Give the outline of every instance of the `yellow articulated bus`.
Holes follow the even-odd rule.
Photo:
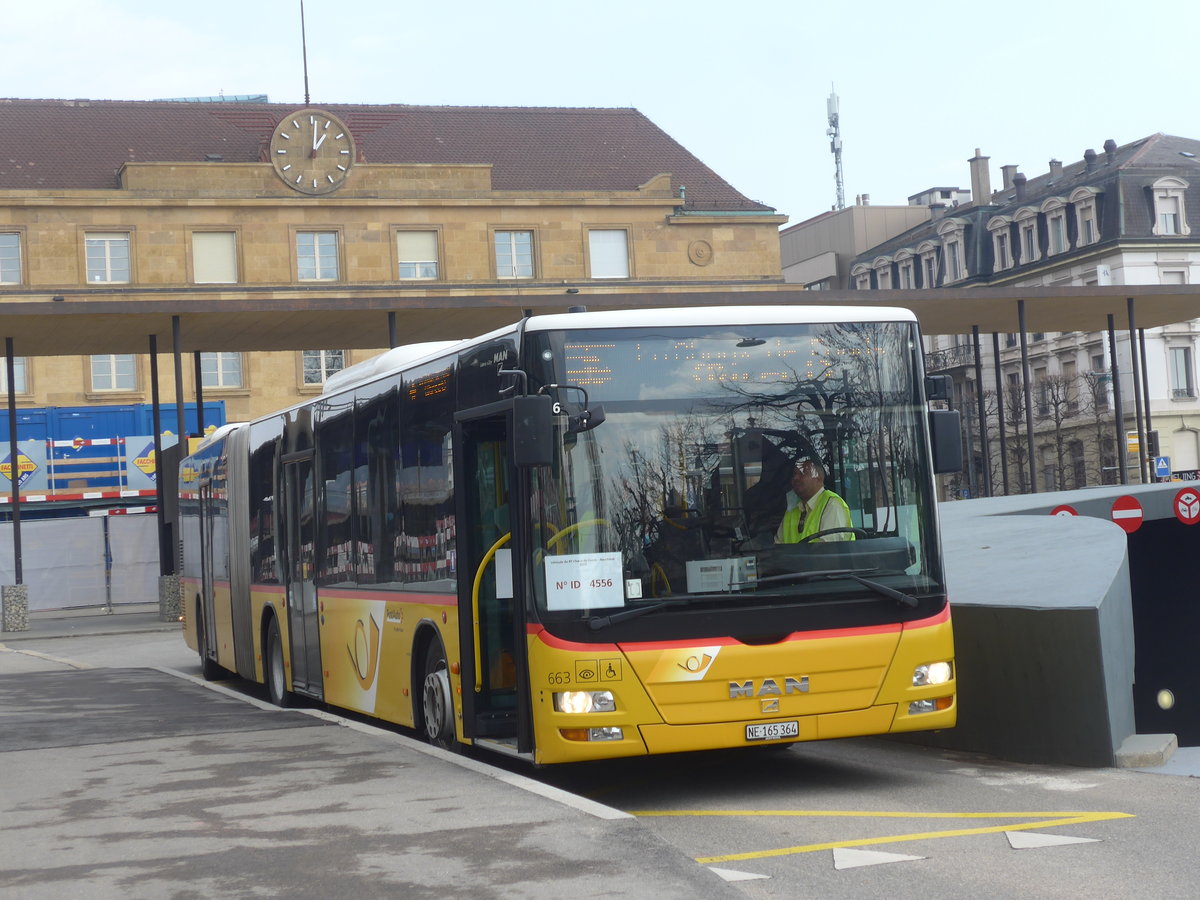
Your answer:
[[[330,377],[321,397],[255,421],[223,426],[181,462],[180,507],[186,640],[210,678],[227,671],[261,684],[280,706],[300,696],[414,728],[435,745],[481,745],[540,764],[953,727],[957,712],[951,623],[939,545],[933,474],[962,464],[957,414],[926,407],[945,392],[944,379],[924,376],[917,323],[911,313],[891,308],[725,307],[535,315],[474,340],[400,347]]]

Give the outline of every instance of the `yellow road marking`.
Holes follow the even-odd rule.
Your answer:
[[[915,833],[829,842],[742,853],[696,858],[697,863],[706,865],[726,862],[775,857],[825,850],[951,837],[1065,826],[1124,818],[1133,818],[1132,814],[1117,812],[989,812],[957,813],[919,813],[895,811],[750,810],[650,810],[631,812],[638,817],[722,817],[755,816],[866,818],[1003,819],[1034,819],[1038,820],[983,827]]]

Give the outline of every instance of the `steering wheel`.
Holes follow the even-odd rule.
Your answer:
[[[870,535],[866,530],[854,527],[838,527],[818,531],[801,539],[798,543],[808,543],[829,535],[841,533],[851,533],[857,537],[866,538]]]

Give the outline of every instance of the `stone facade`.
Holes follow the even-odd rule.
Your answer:
[[[524,287],[585,285],[600,292],[612,284],[659,284],[665,294],[695,282],[782,282],[777,231],[784,218],[738,194],[634,111],[548,111],[531,119],[528,154],[508,144],[462,148],[463,158],[495,156],[495,161],[439,162],[441,136],[431,137],[428,151],[403,135],[385,138],[382,122],[422,113],[437,125],[437,109],[338,107],[358,139],[359,157],[342,188],[316,197],[293,191],[265,158],[264,141],[288,107],[243,105],[213,113],[214,104],[114,104],[109,112],[128,116],[140,131],[123,142],[133,160],[111,152],[111,184],[99,187],[105,177],[63,155],[35,174],[19,165],[0,166],[0,234],[18,247],[19,264],[0,274],[0,305],[6,298],[86,300],[89,295],[130,300],[166,292],[188,302],[222,304],[263,291],[300,290],[305,297],[325,297],[363,285],[396,287],[399,309],[407,297],[427,298],[483,288],[516,295]],[[17,402],[23,407],[150,402],[149,357],[140,353],[131,387],[95,382],[90,358],[44,357],[26,359]],[[241,353],[240,384],[204,387],[204,399],[224,401],[228,421],[266,414],[320,390],[320,384],[305,384],[301,351]],[[646,161],[661,144],[661,164],[618,169],[628,150],[585,165],[572,162],[583,150],[546,148],[556,126],[579,144],[592,147],[610,128],[618,129]],[[42,124],[83,129],[83,118],[104,110],[103,102],[81,109],[70,101],[15,101],[17,108],[0,109],[0,133],[7,117],[26,114]],[[397,242],[410,230],[434,235],[436,276],[406,278]],[[89,278],[88,245],[114,235],[128,247],[128,273],[109,280]],[[527,232],[531,240],[531,271],[507,278],[497,262],[497,232]],[[334,252],[321,264],[336,267],[334,278],[303,279],[299,234],[333,235]],[[624,234],[626,271],[593,275],[591,231]],[[232,274],[215,281],[202,277],[196,235],[216,233],[229,249]],[[190,139],[189,122],[214,115],[225,130]],[[175,402],[170,359],[158,362],[162,402]],[[344,365],[367,358],[387,346],[388,334],[381,333],[378,347],[347,350]],[[469,111],[500,128],[506,115],[530,111]],[[194,399],[193,366],[184,365],[184,399]],[[170,130],[182,134],[180,150],[170,145]],[[236,152],[223,145],[241,140],[246,147]],[[70,141],[58,132],[45,140]]]

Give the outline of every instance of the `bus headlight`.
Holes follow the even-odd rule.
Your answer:
[[[950,681],[953,676],[953,663],[942,661],[916,666],[912,681],[913,686],[937,685],[944,684]]]
[[[611,712],[616,710],[615,700],[611,691],[604,690],[600,691],[577,691],[555,692],[553,696],[554,707],[557,712],[575,714],[597,712]]]

